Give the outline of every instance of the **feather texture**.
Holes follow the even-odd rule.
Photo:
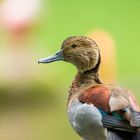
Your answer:
[[[133,108],[130,108],[130,112],[131,116],[130,122],[131,126],[136,127],[140,127],[140,112],[135,111]]]
[[[128,132],[130,133],[123,131],[116,130],[110,129],[108,129],[108,133],[107,140],[140,140],[140,133],[134,133]]]
[[[79,100],[84,103],[93,104],[97,107],[100,108],[105,111],[110,112],[116,111],[127,108],[128,107],[132,107],[134,110],[139,112],[140,110],[139,105],[137,103],[135,98],[130,91],[122,88],[116,87],[114,87],[110,85],[98,84],[100,85],[95,85],[86,90],[83,94],[79,96]]]
[[[117,130],[121,130],[127,132],[136,133],[140,133],[140,130],[138,128],[130,126],[129,122],[123,120],[119,120],[115,118],[117,117],[109,115],[106,115],[102,117],[102,122],[104,127],[107,128],[111,128]]]
[[[128,90],[123,88],[117,87],[108,87],[111,88],[111,96],[109,102],[110,110],[113,111],[119,110],[125,108],[126,108],[131,106],[134,110],[139,111],[140,111],[139,105],[137,103],[135,98],[132,93]]]
[[[100,108],[105,111],[108,112],[110,112],[109,101],[111,94],[110,89],[103,85],[97,85],[95,86],[90,87],[92,88],[87,89],[85,93],[80,96],[79,95],[79,100],[84,103],[90,104],[94,104],[96,107]]]

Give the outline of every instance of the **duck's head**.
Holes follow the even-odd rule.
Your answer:
[[[96,43],[95,42],[95,41],[89,38],[82,36],[72,36],[63,41],[62,45],[61,50],[54,55],[49,57],[45,58],[39,60],[38,63],[49,63],[60,60],[64,61],[69,62],[76,66],[79,72],[83,72],[88,71],[95,68],[99,66],[100,62],[100,53]]]

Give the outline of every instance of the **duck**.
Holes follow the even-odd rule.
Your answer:
[[[72,83],[68,92],[67,109],[68,118],[72,127],[80,137],[84,140],[140,140],[140,107],[133,93],[129,90],[116,85],[108,84],[103,83],[100,78],[99,71],[101,60],[100,50],[99,50],[98,46],[94,40],[84,36],[72,36],[65,39],[62,43],[60,51],[53,55],[45,58],[39,59],[37,63],[45,63],[43,64],[50,63],[56,61],[63,61],[68,62],[74,65],[77,69],[77,73]]]

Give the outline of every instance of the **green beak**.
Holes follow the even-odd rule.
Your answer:
[[[60,51],[58,52],[54,55],[50,56],[46,58],[40,59],[39,58],[38,63],[50,63],[56,61],[63,60],[62,52]]]

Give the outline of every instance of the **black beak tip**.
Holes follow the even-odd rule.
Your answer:
[[[39,59],[38,62],[39,65],[41,63]]]

